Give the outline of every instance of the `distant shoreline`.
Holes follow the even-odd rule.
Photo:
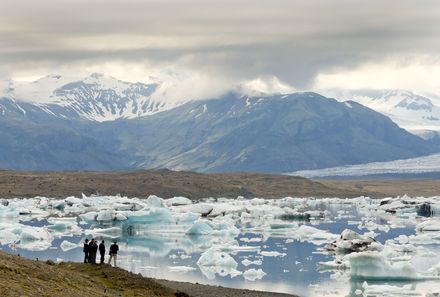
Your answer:
[[[275,199],[285,197],[332,197],[349,198],[361,196],[367,196],[377,198],[407,194],[413,196],[433,196],[440,195],[440,179],[338,179],[312,180],[300,177],[272,174],[248,173],[221,173],[209,174],[190,172],[179,172],[167,170],[145,170],[145,171],[111,172],[38,172],[0,171],[0,198],[26,198],[38,196],[61,198],[72,196],[81,197],[82,194],[119,195],[131,197],[147,197],[152,194],[164,198],[169,198],[177,196],[184,196],[194,200],[210,197],[219,197],[234,198],[241,196],[248,198],[259,197]]]

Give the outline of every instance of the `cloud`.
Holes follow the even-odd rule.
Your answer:
[[[358,89],[402,89],[411,90],[423,94],[440,94],[440,85],[438,79],[440,76],[440,56],[437,58],[415,56],[417,57],[402,59],[389,59],[382,61],[365,63],[353,68],[338,69],[318,74],[315,80],[314,89],[331,89],[331,88],[351,90]]]
[[[23,78],[61,72],[89,73],[93,71],[102,72],[127,80],[143,80],[151,74],[168,68],[180,73],[194,73],[194,77],[201,80],[199,84],[194,83],[192,89],[199,94],[198,87],[206,91],[205,83],[208,77],[222,85],[213,89],[222,89],[224,83],[248,81],[260,77],[276,77],[281,81],[300,89],[309,89],[315,86],[315,81],[338,81],[335,77],[329,78],[340,70],[373,71],[364,65],[377,65],[381,69],[389,68],[389,58],[403,62],[394,69],[405,67],[405,61],[409,56],[415,64],[424,65],[421,57],[435,61],[440,51],[440,3],[436,0],[378,0],[364,1],[342,0],[302,0],[298,1],[278,0],[273,1],[261,0],[151,0],[147,1],[135,0],[118,1],[114,0],[53,0],[5,0],[0,2],[0,77],[9,76]],[[407,79],[402,77],[400,85],[404,85]],[[393,72],[397,81],[400,74]]]

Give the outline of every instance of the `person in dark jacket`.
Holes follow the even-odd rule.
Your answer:
[[[109,256],[110,255],[108,262],[108,264],[110,264],[112,259],[114,260],[114,267],[116,267],[117,254],[119,249],[119,248],[116,241],[110,246]]]
[[[89,247],[90,259],[90,263],[95,264],[96,264],[96,256],[98,248],[97,241],[94,239],[93,238],[90,242]]]
[[[103,264],[104,263],[105,251],[105,247],[104,240],[101,240],[103,241],[99,244],[100,260],[100,264]]]
[[[86,237],[84,244],[83,250],[84,254],[84,263],[90,263],[90,255],[89,253],[90,249],[89,245],[89,241]]]

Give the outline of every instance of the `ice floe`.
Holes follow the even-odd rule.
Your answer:
[[[252,268],[252,269],[247,270],[243,273],[243,277],[247,280],[250,281],[254,281],[262,279],[266,274],[262,269],[256,269]]]

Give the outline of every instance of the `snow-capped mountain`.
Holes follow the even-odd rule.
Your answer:
[[[160,82],[147,84],[126,82],[96,73],[82,79],[52,75],[44,77],[33,82],[2,82],[0,90],[0,115],[10,112],[11,105],[17,111],[24,115],[28,112],[41,112],[62,118],[75,119],[79,118],[96,121],[106,121],[124,118],[128,119],[152,114],[169,109],[184,103],[170,100],[162,100],[160,96],[153,96],[160,87]]]
[[[286,172],[416,157],[439,152],[431,143],[413,135],[400,128],[387,117],[354,101],[342,103],[315,93],[301,93],[258,96],[246,96],[241,93],[233,92],[208,100],[194,100],[172,108],[164,102],[154,109],[141,109],[142,115],[153,114],[133,119],[110,121],[118,117],[131,117],[137,115],[135,111],[125,114],[125,110],[134,108],[131,104],[154,98],[156,90],[152,85],[116,83],[123,87],[105,85],[99,76],[92,77],[59,86],[54,90],[45,103],[26,101],[10,96],[0,100],[0,168],[26,170],[118,170],[154,168],[164,168],[216,172],[248,171],[255,172]],[[12,86],[8,93],[20,94]],[[85,119],[102,120],[102,123]],[[58,78],[45,78],[50,81]]]
[[[357,90],[346,92],[335,92],[334,96],[339,100],[343,101],[347,100],[351,100],[355,101],[389,117],[401,127],[413,133],[426,138],[433,137],[436,133],[440,133],[440,103],[433,99],[416,94],[410,91],[396,90]]]

